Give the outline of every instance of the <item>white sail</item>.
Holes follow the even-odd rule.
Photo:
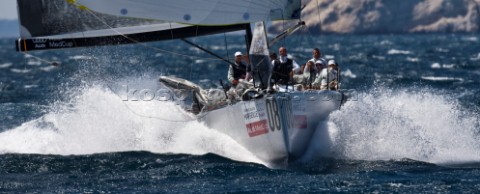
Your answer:
[[[130,31],[145,32],[161,29],[167,29],[171,26],[161,26],[158,24],[165,24],[165,21],[138,19],[126,18],[113,16],[102,14],[93,14],[84,10],[80,10],[75,6],[68,3],[64,0],[50,0],[46,1],[34,0],[17,0],[20,28],[20,32],[21,38],[32,38],[56,36],[56,38],[70,38],[85,37],[85,32],[89,33],[93,31],[99,31],[104,30],[103,35],[118,35],[118,31],[125,34]],[[101,36],[94,33],[89,36]],[[178,27],[174,25],[172,28]]]
[[[268,82],[270,75],[271,67],[269,57],[268,42],[264,22],[256,22],[255,27],[253,32],[253,36],[249,52],[251,58],[253,75],[257,83],[259,83],[260,87],[267,88],[268,86]]]
[[[269,56],[268,43],[264,22],[256,22],[253,34],[252,42],[249,53],[252,55],[262,55]]]
[[[16,40],[16,51],[25,51],[105,45],[112,45],[185,38],[249,29],[250,23],[257,21],[299,18],[301,0],[268,0],[263,1],[241,0],[114,0],[17,0],[20,26],[20,39]]]
[[[283,20],[294,19],[299,18],[301,4],[301,0],[207,0],[76,0],[75,3],[82,8],[86,8],[100,13],[118,16],[147,19],[155,19],[195,25],[221,25],[245,23],[250,23],[258,21]]]
[[[118,16],[94,12],[89,10],[81,9],[74,1],[58,0],[17,0],[20,28],[20,39],[16,40],[16,47],[17,51],[24,51],[71,48],[76,47],[123,44],[184,38],[200,36],[242,30],[246,29],[248,24],[231,25],[209,26],[196,26],[188,24],[182,24],[175,22],[160,20],[125,17]]]
[[[126,35],[140,33],[156,31],[167,30],[171,30],[190,26],[188,25],[184,25],[176,23],[161,23],[159,24],[155,24],[143,25],[127,27],[121,27],[105,29],[95,30],[91,30],[80,32],[74,32],[65,34],[53,35],[46,36],[44,37],[40,36],[35,38],[42,39],[48,38],[52,39],[75,38],[103,37],[115,35]]]

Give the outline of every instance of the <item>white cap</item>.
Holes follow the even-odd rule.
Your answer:
[[[336,65],[336,62],[333,60],[329,60],[328,63],[328,65]]]
[[[242,53],[239,51],[238,50],[235,54],[235,58],[237,56],[242,56]]]
[[[314,62],[316,63],[314,64],[319,64],[324,65],[324,62],[322,60],[318,60]]]

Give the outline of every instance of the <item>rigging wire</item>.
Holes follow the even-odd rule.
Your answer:
[[[210,113],[202,110],[199,114],[200,115],[201,113],[201,116],[193,117],[191,115],[187,114],[182,110],[181,112],[185,115],[186,115],[191,118],[189,119],[182,119],[177,120],[167,119],[160,117],[144,115],[135,111],[129,106],[127,104],[118,94],[114,92],[114,90],[109,86],[111,85],[107,84],[106,85],[111,92],[121,100],[123,105],[133,114],[139,117],[144,118],[155,119],[170,122],[185,122],[194,121],[198,119],[200,119],[208,115]],[[33,55],[27,54],[29,53],[21,52],[26,56],[28,56],[47,63],[51,64],[55,66],[59,66],[57,62],[49,61]],[[102,77],[100,79],[106,82],[115,83],[115,82],[111,80],[107,80],[106,78]],[[25,60],[25,67],[26,69],[26,64],[27,62]],[[174,93],[171,91],[170,91],[170,92]]]
[[[317,31],[318,29],[320,33],[321,31],[321,20],[320,9],[320,5],[318,0],[316,0],[316,5],[318,20],[318,24]],[[313,37],[313,35],[310,29],[313,29],[313,27],[307,27],[306,30],[308,34],[308,38],[311,39],[311,40],[313,44],[317,44],[317,43]],[[320,46],[316,46],[316,48],[320,48],[318,49],[322,50],[322,45],[318,45]],[[320,42],[322,41],[318,42],[318,44],[322,43]]]
[[[188,114],[182,109],[177,106],[173,106],[176,108],[184,115],[191,118],[187,119],[167,119],[162,117],[145,115],[135,111],[133,108],[128,105],[124,99],[122,99],[120,95],[116,93],[114,89],[108,84],[106,84],[107,88],[120,100],[127,110],[131,112],[133,114],[141,118],[143,118],[154,119],[163,121],[180,123],[181,122],[186,122],[195,121],[199,119],[201,119],[209,114],[210,112],[202,110],[201,111],[197,116],[193,116],[190,114]],[[108,78],[99,78],[106,83],[116,83],[115,81],[107,79]],[[174,93],[170,88],[166,87],[173,95]]]
[[[149,45],[134,39],[120,32],[111,26],[104,20],[88,9],[83,9],[85,10],[110,29],[119,35],[133,42],[133,43],[137,43],[145,47],[162,52],[180,56],[192,59],[192,60],[196,59],[211,60],[221,60],[214,58],[207,58],[188,55],[183,54],[165,50],[155,47]],[[144,115],[136,112],[122,100],[125,107],[131,112],[139,117],[145,118],[156,119],[162,120],[170,122],[180,122],[193,121],[204,117],[210,113],[208,112],[204,112],[202,109],[201,116],[193,117],[192,118],[190,114],[191,119],[177,120],[165,119],[160,117],[150,116]],[[60,65],[54,61],[49,61],[39,57],[23,52],[21,53],[25,55],[32,57],[44,62],[56,66]],[[226,40],[226,35],[224,32],[225,44],[227,49],[227,54],[229,57],[228,50],[228,44]],[[283,29],[285,29],[285,21],[282,21]],[[115,94],[112,89],[107,83],[107,87]],[[198,25],[197,28],[196,36],[198,36]],[[77,6],[82,6],[77,3],[74,4]],[[284,18],[283,11],[282,9],[282,18]],[[172,38],[173,40],[173,32],[171,32]],[[102,79],[108,82],[109,80]],[[118,99],[121,97],[117,95]],[[251,3],[255,3],[252,0]],[[170,27],[171,29],[171,22]],[[285,45],[285,39],[284,42]]]
[[[123,105],[133,114],[139,117],[143,118],[154,119],[170,122],[177,122],[175,123],[184,122],[195,121],[200,118],[202,118],[208,114],[210,113],[208,112],[207,112],[203,115],[199,117],[192,116],[188,114],[187,114],[182,110],[178,112],[180,112],[185,113],[183,114],[190,117],[190,119],[180,119],[176,120],[170,119],[166,119],[161,117],[144,115],[135,111],[129,106],[128,106],[126,102],[117,95],[111,87],[107,84],[107,86],[111,92],[115,94],[122,102]],[[174,106],[178,109],[181,109],[176,106]],[[202,112],[200,113],[203,113],[203,109]]]
[[[88,9],[84,9],[89,13],[106,26],[119,35],[135,43],[137,43],[145,47],[153,49],[158,51],[181,56],[192,59],[192,60],[196,59],[213,60],[219,60],[221,59],[199,57],[173,52],[162,49],[148,45],[144,43],[134,39],[122,33],[115,29],[102,19],[90,10]],[[160,117],[144,115],[135,111],[123,101],[119,95],[115,93],[113,89],[107,84],[107,86],[112,93],[116,94],[117,97],[122,100],[124,106],[133,114],[139,117],[152,119],[156,119],[171,122],[180,122],[195,121],[204,117],[209,114],[208,110],[206,113],[203,109],[200,113],[201,116],[193,116],[186,114],[192,119],[175,120],[162,118]],[[59,62],[51,61],[24,52],[20,52],[25,55],[36,59],[43,62],[50,64],[54,66],[59,66]],[[228,49],[228,45],[225,32],[224,35],[225,43],[227,54],[229,57]],[[112,82],[114,81],[103,79],[104,81],[108,82]],[[283,29],[285,29],[285,23],[283,20]],[[196,36],[198,36],[198,25],[197,28]],[[171,30],[172,40],[173,38],[173,33]],[[283,13],[282,9],[282,18],[284,18]],[[252,4],[257,1],[251,1]],[[80,4],[74,3],[78,6]],[[170,24],[170,30],[171,28],[171,22]],[[180,111],[183,113],[185,111]],[[284,42],[285,45],[285,39]],[[84,36],[83,32],[82,33]]]
[[[181,56],[186,58],[197,59],[216,61],[220,60],[222,59],[195,56],[187,55],[162,49],[148,45],[144,43],[130,37],[120,32],[111,26],[104,20],[101,18],[91,10],[82,5],[75,1],[70,1],[68,2],[86,11],[93,16],[99,21],[117,34],[133,42],[133,43],[137,43],[143,46],[160,52],[169,53],[169,54]],[[271,6],[272,5],[280,5],[283,4],[279,2],[275,3],[275,1],[265,1],[267,2],[261,1],[261,2],[253,0],[250,0],[249,3],[253,5],[259,5],[256,7],[264,7],[268,4],[270,8]],[[53,61],[48,61],[32,55],[31,56],[49,64],[56,66],[58,65],[58,63]],[[283,20],[283,27],[285,30],[285,23]],[[284,18],[283,13],[283,9],[282,12],[282,18]],[[171,32],[172,38],[173,40],[173,32]],[[231,5],[236,5],[235,3],[231,3]],[[170,30],[171,28],[171,21],[170,24]],[[82,34],[84,33],[83,31]],[[285,40],[284,43],[285,45]]]
[[[42,62],[49,64],[53,66],[59,66],[60,64],[59,62],[55,61],[46,60],[46,59],[36,56],[33,55],[26,52],[19,52],[22,54],[25,56],[26,56],[25,59],[25,61],[27,57],[35,58],[36,59]]]
[[[226,36],[226,34],[224,31],[224,38],[225,48],[227,56],[226,59],[229,60],[230,55],[228,49],[228,44]]]
[[[304,29],[307,33],[308,34],[307,37],[311,43],[313,45],[317,44],[317,43],[313,37],[313,35],[310,30],[310,27],[305,26]],[[315,48],[315,47],[316,46],[312,47]]]
[[[169,22],[170,32],[172,41],[173,40],[174,40],[173,30],[171,24],[171,22]]]
[[[155,50],[172,54],[181,56],[192,59],[192,60],[196,59],[211,60],[219,60],[221,59],[211,58],[206,58],[187,55],[182,54],[165,50],[155,47],[151,46],[139,41],[129,37],[115,29],[94,13],[90,10],[88,9],[84,9],[105,25],[116,33],[125,38],[135,43],[137,43],[145,47],[150,48]],[[131,112],[137,116],[139,117],[152,119],[156,119],[171,122],[181,122],[194,121],[202,118],[208,115],[210,113],[208,112],[204,112],[204,110],[200,111],[201,116],[192,117],[189,115],[192,119],[175,120],[167,119],[159,117],[151,116],[144,115],[136,112],[123,101],[122,100],[123,105]],[[197,25],[196,33],[196,37],[198,37],[198,27]],[[107,85],[108,88],[114,93],[112,88],[111,87]],[[80,6],[77,2],[75,5]],[[173,37],[173,32],[172,34],[172,39]],[[121,97],[117,95],[117,97],[119,97],[120,98]],[[171,28],[171,24],[170,22],[170,26]],[[191,70],[194,68],[190,68]]]
[[[321,21],[320,12],[320,8],[318,0],[316,0],[317,7],[316,5],[317,10],[318,20],[318,26],[319,24],[318,28],[320,28],[317,30],[321,31]]]
[[[285,23],[283,11],[282,9],[282,31],[285,31],[285,26],[286,24]],[[285,47],[286,45],[286,36],[283,40],[283,45],[281,45]]]
[[[89,9],[83,9],[93,16],[111,30],[115,32],[117,34],[131,41],[131,42],[139,44],[147,48],[149,48],[158,51],[171,54],[174,55],[180,56],[191,59],[195,59],[212,60],[212,61],[216,60],[220,60],[221,59],[211,58],[199,57],[195,56],[187,55],[170,51],[151,46],[143,42],[141,42],[126,35],[120,32],[107,23],[106,21],[101,18],[92,11]],[[74,5],[81,7],[82,5],[79,4],[75,2]],[[198,25],[197,27],[197,31],[198,31]],[[197,33],[198,35],[198,32],[196,32]]]

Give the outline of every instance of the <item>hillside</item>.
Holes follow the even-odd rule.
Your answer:
[[[480,0],[403,0],[401,1],[393,0],[302,0],[306,6],[302,13],[302,19],[309,25],[310,32],[317,33],[333,33],[346,34],[357,33],[361,34],[370,33],[451,33],[459,32],[470,33],[480,32]],[[269,30],[273,32],[277,32],[283,29],[283,24],[276,22]]]

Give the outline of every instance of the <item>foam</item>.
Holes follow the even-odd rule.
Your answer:
[[[108,86],[104,83],[77,88],[73,88],[69,100],[57,102],[51,105],[50,112],[37,119],[24,123],[20,126],[0,133],[0,153],[26,153],[68,155],[78,155],[110,152],[133,151],[148,151],[156,153],[181,153],[198,155],[208,153],[213,153],[239,161],[262,163],[260,160],[228,136],[206,127],[170,101],[123,101],[122,94],[115,90],[122,87]],[[463,110],[454,97],[431,90],[412,87],[408,89],[393,90],[384,88],[375,88],[370,91],[358,94],[358,101],[349,101],[338,111],[331,113],[329,121],[319,124],[310,146],[302,160],[306,162],[322,156],[346,159],[365,160],[385,160],[406,158],[435,163],[480,162],[480,144],[478,115]],[[154,90],[160,87],[154,78],[113,82],[119,85],[127,84],[133,88],[142,86]]]
[[[388,52],[389,55],[403,54],[404,55],[412,54],[412,53],[411,51],[401,50],[394,49],[390,49]]]
[[[426,76],[422,76],[421,79],[433,81],[458,81],[463,82],[464,80],[463,78],[447,77],[442,77]]]
[[[404,89],[394,91],[390,89],[382,88],[359,94],[358,101],[348,101],[341,110],[330,114],[329,129],[335,131],[330,133],[332,145],[330,152],[334,153],[335,157],[348,159],[365,160],[385,160],[406,158],[435,163],[452,163],[475,162],[480,161],[480,143],[478,114],[465,111],[458,104],[454,96],[450,96],[428,89]],[[327,152],[318,152],[325,155]]]
[[[91,56],[81,55],[75,55],[77,56],[72,56],[68,57],[68,59],[77,60],[88,60],[93,59],[95,58]]]
[[[357,78],[357,75],[353,73],[350,69],[345,69],[347,70],[341,71],[341,75],[345,77],[353,78]]]
[[[153,100],[149,101],[123,101],[120,95],[115,93],[103,84],[87,86],[71,96],[69,101],[56,102],[51,107],[52,111],[37,119],[27,122],[16,128],[0,133],[0,153],[28,153],[66,155],[78,155],[111,152],[130,151],[148,151],[156,153],[181,153],[199,155],[207,153],[214,153],[235,160],[262,163],[256,157],[229,137],[206,127],[187,113],[179,109],[174,102]],[[149,82],[131,83],[133,85],[142,83],[147,87],[158,84],[153,80]]]
[[[432,69],[438,69],[442,68],[446,69],[450,69],[455,67],[455,64],[447,64],[433,63],[431,66]]]
[[[0,64],[0,68],[7,68],[13,65],[11,64],[13,63],[2,63],[4,64]]]
[[[10,71],[14,73],[26,74],[27,73],[31,72],[31,69],[23,69],[11,68]]]

